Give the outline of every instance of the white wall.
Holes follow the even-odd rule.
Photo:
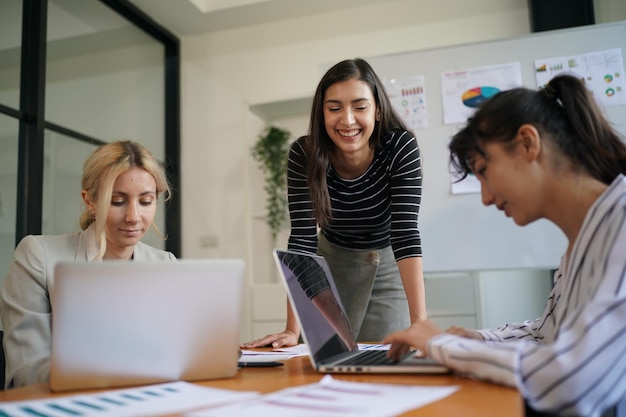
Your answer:
[[[263,237],[263,228],[254,217],[263,206],[263,201],[259,201],[260,174],[249,154],[249,149],[264,126],[263,120],[249,112],[248,105],[311,96],[321,76],[319,67],[357,56],[363,57],[522,35],[530,32],[526,0],[483,0],[479,2],[467,2],[463,0],[444,0],[426,9],[419,6],[425,2],[404,0],[327,14],[186,38],[182,40],[182,189],[183,257],[244,257],[248,265],[250,279],[256,282],[272,282],[271,243],[260,250],[254,235]],[[306,116],[297,124],[291,126],[294,137],[306,133]],[[215,246],[201,247],[202,237],[218,242]]]
[[[321,76],[320,68],[347,58],[365,57],[519,36],[531,32],[526,0],[442,0],[435,2],[399,0],[354,9],[184,38],[182,42],[182,232],[184,257],[244,257],[248,264],[250,280],[263,283],[273,281],[269,235],[256,217],[264,205],[259,190],[263,186],[261,175],[248,151],[266,123],[248,110],[250,104],[268,103],[311,96]],[[597,0],[601,8],[597,13],[599,22],[626,16],[621,0]],[[298,120],[273,120],[279,124],[288,124],[294,136],[306,133],[306,116]],[[494,313],[498,319],[507,320],[505,304]],[[215,244],[201,246],[203,237]],[[268,242],[261,251],[259,240]],[[481,297],[493,297],[488,290]],[[284,245],[284,235],[276,245]]]
[[[249,156],[249,149],[262,128],[262,123],[247,111],[247,103],[259,103],[311,96],[321,75],[319,66],[358,56],[363,57],[520,35],[529,32],[528,13],[525,0],[484,0],[470,4],[462,0],[445,0],[426,10],[419,7],[420,2],[405,0],[339,12],[187,38],[182,40],[182,157],[183,205],[183,255],[189,257],[216,256],[241,256],[242,250],[250,245],[250,225],[241,220],[251,215],[246,170],[256,168]],[[217,236],[218,246],[211,248],[200,248],[200,237]],[[306,123],[299,132],[292,132],[296,136],[305,133]]]

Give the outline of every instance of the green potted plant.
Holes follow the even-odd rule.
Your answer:
[[[267,214],[266,221],[271,231],[272,241],[275,241],[278,234],[287,218],[287,183],[286,179],[287,171],[288,146],[290,135],[290,131],[274,126],[269,126],[264,130],[251,150],[252,157],[259,163],[259,167],[265,175],[265,190],[267,194],[266,206]]]

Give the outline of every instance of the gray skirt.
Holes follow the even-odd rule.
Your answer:
[[[410,325],[409,309],[404,289],[397,264],[391,247],[375,250],[356,250],[348,249],[329,243],[320,233],[318,241],[318,254],[325,257],[333,275],[338,292],[353,330],[359,342],[379,342],[391,332],[403,329]]]

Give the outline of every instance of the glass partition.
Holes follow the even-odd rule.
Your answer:
[[[81,195],[81,180],[83,165],[88,156],[96,149],[96,145],[84,142],[53,132],[46,130],[44,136],[44,150],[43,203],[42,234],[54,235],[80,232],[79,219],[83,206]]]
[[[22,11],[22,0],[2,0],[0,3],[0,104],[17,109],[19,105],[20,63],[21,53],[21,33]]]
[[[2,283],[10,265],[15,244],[16,202],[17,194],[18,139],[19,120],[0,114],[0,284]]]
[[[164,45],[158,42],[101,2],[96,0],[48,0],[48,29],[46,81],[46,121],[68,128],[85,135],[107,142],[119,139],[130,139],[141,143],[148,147],[157,159],[165,160],[164,84]]]

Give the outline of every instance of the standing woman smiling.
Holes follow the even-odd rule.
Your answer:
[[[288,197],[291,227],[288,249],[323,255],[327,260],[336,282],[336,286],[357,340],[365,342],[379,342],[390,332],[426,317],[421,244],[418,223],[422,181],[420,156],[417,141],[394,112],[381,82],[369,64],[360,58],[340,62],[328,70],[318,85],[313,102],[308,136],[300,137],[290,148],[288,167]],[[265,336],[241,347],[286,346],[297,344],[300,333],[299,325],[289,306],[286,328],[283,332]]]
[[[98,262],[106,260],[175,261],[172,253],[153,248],[139,241],[150,227],[157,228],[154,224],[158,198],[162,193],[169,199],[170,189],[163,169],[144,146],[130,141],[118,141],[101,146],[87,160],[84,166],[81,193],[85,207],[80,219],[81,233],[58,236],[25,236],[15,250],[13,261],[0,292],[0,314],[4,330],[4,347],[6,359],[6,388],[21,386],[48,381],[50,372],[51,312],[49,297],[54,285],[54,266],[60,262]]]

